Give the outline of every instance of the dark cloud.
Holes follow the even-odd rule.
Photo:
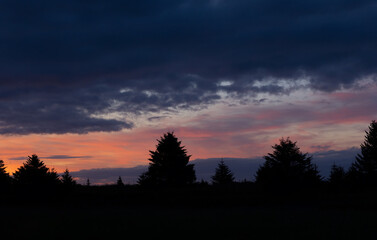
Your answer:
[[[117,180],[120,176],[124,182],[130,184],[136,184],[138,178],[141,174],[147,170],[147,166],[135,166],[137,167],[125,168],[111,168],[91,169],[87,169],[76,171],[71,172],[72,176],[77,179],[80,184],[85,184],[88,177],[92,184],[115,184]]]
[[[116,112],[133,113],[157,112],[174,108],[190,108],[211,103],[219,99],[218,91],[222,90],[234,96],[259,92],[275,94],[286,93],[297,85],[287,89],[273,81],[261,86],[254,85],[255,81],[284,78],[293,81],[304,77],[309,79],[311,88],[329,91],[352,86],[355,80],[376,73],[377,51],[375,43],[377,39],[377,4],[373,1],[337,0],[331,4],[327,1],[254,0],[224,1],[165,0],[157,1],[58,1],[1,1],[0,6],[0,134],[61,133],[85,133],[95,131],[117,131],[124,128],[131,128],[133,124],[123,119],[99,118],[104,114]],[[229,86],[218,83],[224,79],[233,81]]]
[[[9,158],[9,160],[13,160],[18,161],[23,160],[23,161],[28,159],[26,158],[28,157],[12,157],[14,158]]]
[[[156,116],[154,117],[150,117],[149,116],[148,121],[153,122],[154,121],[158,121],[166,118],[166,116]]]
[[[50,155],[52,156],[40,157],[38,158],[43,159],[85,159],[92,158],[92,156],[79,156],[63,155]],[[12,157],[14,158],[9,158],[9,160],[25,160],[26,162],[27,158],[28,157]]]
[[[327,177],[329,177],[330,173],[331,167],[334,164],[341,166],[347,171],[348,169],[355,160],[356,154],[360,153],[360,149],[355,147],[354,147],[342,150],[333,150],[319,151],[312,154],[313,156],[313,162],[317,165],[320,172],[322,176]]]
[[[255,175],[257,170],[264,162],[263,157],[257,157],[253,158],[219,158],[197,159],[190,162],[194,164],[197,178],[198,181],[204,180],[210,182],[213,175],[218,164],[221,159],[223,160],[233,173],[235,178],[238,181],[249,180],[255,180]],[[120,175],[125,183],[133,184],[137,183],[137,180],[141,173],[145,172],[147,170],[147,166],[137,166],[130,168],[113,168],[89,169],[71,172],[72,176],[76,177],[81,184],[85,184],[88,177],[93,184],[114,184]],[[331,150],[323,151],[312,153],[313,157],[313,162],[317,165],[321,175],[325,178],[329,177],[330,171],[333,164],[344,167],[346,171],[355,159],[356,154],[360,151],[358,148],[348,148],[350,149],[338,150],[339,151]]]
[[[79,156],[63,155],[52,155],[50,156],[42,157],[40,158],[51,159],[80,159],[84,158],[85,159],[92,158],[92,156]]]

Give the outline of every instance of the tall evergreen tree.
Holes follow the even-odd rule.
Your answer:
[[[156,151],[150,151],[150,162],[147,172],[143,173],[138,179],[138,183],[142,185],[153,185],[174,186],[178,186],[193,183],[196,178],[193,164],[189,164],[190,155],[187,155],[187,151],[174,134],[173,132],[168,132],[159,139],[156,147]]]
[[[118,180],[117,181],[117,186],[121,187],[125,185],[124,184],[121,177],[119,176]]]
[[[229,168],[224,162],[225,161],[221,160],[218,165],[215,171],[215,175],[214,175],[211,177],[212,181],[213,184],[218,185],[225,185],[230,184],[234,182],[234,178],[233,174]]]
[[[66,169],[61,178],[61,181],[64,186],[68,186],[68,187],[76,185],[76,181],[74,180],[70,174],[68,169]]]
[[[317,169],[316,165],[312,164],[312,157],[307,155],[309,153],[302,153],[296,143],[291,141],[288,137],[287,139],[282,138],[279,143],[271,147],[274,149],[273,153],[268,153],[268,155],[264,156],[265,162],[258,170],[256,174],[256,182],[265,186],[272,187],[279,187],[283,186],[290,187],[304,187],[321,182],[321,178]]]
[[[335,186],[340,186],[340,185],[345,183],[346,177],[346,173],[343,167],[333,164],[331,168],[331,170],[329,180],[330,184],[334,185]]]
[[[351,166],[349,173],[350,178],[360,183],[368,185],[377,185],[377,123],[374,119],[370,124],[367,131],[365,131],[366,135],[365,136],[364,141],[361,145],[361,153],[357,154],[355,162]]]
[[[9,173],[7,173],[5,165],[3,161],[4,160],[0,160],[0,185],[6,185],[10,183],[10,178]]]
[[[28,156],[27,161],[19,168],[16,171],[13,175],[16,183],[30,185],[54,185],[60,183],[57,172],[53,169],[50,170],[44,163],[44,162],[39,159],[37,155]]]

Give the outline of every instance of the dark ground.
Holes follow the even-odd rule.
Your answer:
[[[125,187],[124,188],[109,187],[82,187],[69,193],[51,195],[24,193],[4,197],[2,203],[1,231],[5,239],[28,239],[32,238],[55,239],[123,239],[148,238],[161,239],[165,238],[176,239],[322,239],[377,239],[377,196],[374,192],[330,194],[326,193],[264,194],[242,189],[212,189],[208,188],[179,190],[175,189],[143,190]]]

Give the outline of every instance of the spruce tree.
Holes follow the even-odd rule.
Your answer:
[[[312,157],[307,155],[309,153],[302,153],[296,142],[292,142],[289,138],[286,139],[282,138],[279,143],[271,147],[274,149],[273,153],[268,153],[268,155],[264,156],[265,162],[258,170],[256,174],[256,183],[269,187],[306,187],[320,182],[321,178],[317,169],[316,165],[312,164]]]
[[[10,183],[10,178],[9,173],[6,172],[6,168],[4,163],[3,160],[0,160],[0,185],[6,185]]]
[[[212,180],[212,184],[219,185],[226,185],[230,184],[234,182],[234,178],[233,174],[229,168],[224,162],[225,161],[221,160],[218,165],[215,171],[215,176],[214,174],[211,178]]]
[[[16,183],[26,185],[54,185],[60,183],[57,172],[53,169],[50,170],[44,163],[44,162],[39,159],[37,155],[28,156],[27,161],[19,168],[16,171],[13,175]]]
[[[373,120],[369,126],[367,131],[365,131],[366,135],[365,134],[364,142],[360,145],[361,149],[361,153],[357,154],[355,162],[352,164],[348,174],[350,179],[351,179],[365,185],[377,185],[377,122]]]
[[[345,183],[346,177],[346,173],[343,167],[333,164],[331,168],[331,170],[329,179],[329,183],[335,186],[339,186]]]
[[[173,132],[168,132],[159,139],[156,147],[156,151],[150,151],[150,162],[147,172],[143,173],[138,179],[138,183],[142,185],[174,186],[179,186],[193,183],[196,178],[193,164],[189,164],[190,155],[187,155],[187,151],[174,134]]]
[[[64,186],[70,187],[76,185],[76,181],[74,180],[73,179],[71,175],[70,174],[68,169],[66,169],[62,176],[61,181]]]
[[[125,185],[124,184],[121,177],[119,176],[118,180],[117,181],[117,186],[121,187]]]

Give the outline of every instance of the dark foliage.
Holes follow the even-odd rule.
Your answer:
[[[72,187],[72,186],[76,185],[76,181],[74,180],[73,179],[68,170],[69,169],[66,169],[62,176],[61,181],[63,185],[64,186],[68,187]]]
[[[33,186],[42,185],[55,185],[60,183],[58,175],[54,169],[49,169],[44,163],[44,162],[39,159],[37,155],[31,155],[33,156],[28,156],[28,160],[19,168],[16,171],[13,175],[14,179],[17,184],[28,185],[35,185]]]
[[[346,183],[346,173],[343,167],[339,166],[338,166],[335,164],[333,164],[331,168],[330,176],[328,181],[333,187],[338,188],[344,186]]]
[[[275,144],[272,148],[274,149],[273,153],[268,153],[268,155],[264,156],[265,162],[258,170],[256,174],[256,183],[266,187],[275,187],[273,188],[286,187],[290,188],[299,187],[305,187],[312,186],[319,183],[321,180],[317,167],[311,162],[312,158],[308,153],[302,153],[295,143],[297,142],[292,142],[289,138],[285,139],[280,139],[280,144]]]
[[[212,180],[212,184],[219,185],[228,185],[234,182],[234,178],[233,174],[229,168],[224,162],[225,161],[221,160],[218,165],[215,171],[215,176],[214,174],[211,178]]]
[[[125,185],[124,184],[120,176],[119,177],[117,181],[117,186],[121,187]]]
[[[349,180],[357,184],[361,184],[365,186],[377,186],[377,121],[372,121],[368,128],[365,132],[366,133],[364,141],[361,145],[361,153],[357,155],[355,162],[351,166],[348,173]]]
[[[11,177],[10,179],[9,173],[6,172],[6,168],[4,163],[3,160],[0,160],[0,186],[9,185],[10,183]]]
[[[138,179],[138,183],[142,185],[174,186],[180,186],[190,184],[194,182],[196,178],[193,164],[189,164],[190,155],[187,155],[187,151],[181,143],[173,133],[168,132],[161,137],[156,147],[156,151],[150,151],[150,162],[147,172],[143,173]]]

